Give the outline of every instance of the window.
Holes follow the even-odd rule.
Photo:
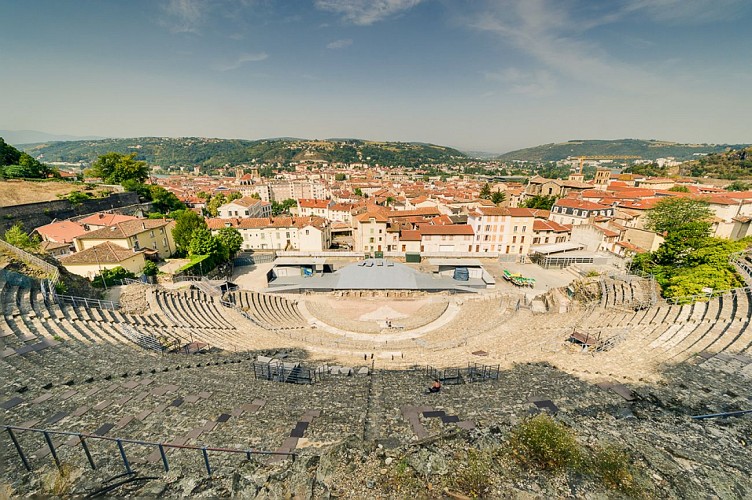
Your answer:
[[[518,226],[514,226],[513,228],[513,232],[516,232],[514,233],[518,232]]]
[[[310,232],[307,228],[305,231],[306,236],[307,235],[311,234],[310,233]]]
[[[150,232],[150,235],[153,239],[155,236],[154,232],[152,229]]]
[[[515,236],[513,236],[512,239],[512,243],[516,243],[516,241],[517,237]]]
[[[526,232],[526,226],[522,226],[522,232]]]
[[[263,240],[265,239],[265,233],[262,232],[260,235],[260,239]]]
[[[491,230],[491,226],[490,225],[486,225],[485,227],[485,231],[489,231]]]
[[[520,243],[524,243],[525,237],[526,236],[521,236],[520,241]]]

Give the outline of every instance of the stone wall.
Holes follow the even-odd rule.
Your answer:
[[[148,211],[150,203],[143,204],[139,202],[138,194],[133,192],[111,194],[107,198],[87,200],[78,205],[73,205],[67,200],[58,200],[4,207],[0,207],[0,233],[4,232],[18,222],[22,223],[25,230],[29,232],[36,228],[50,223],[56,220],[62,220],[102,211],[115,211],[128,214],[140,210]]]

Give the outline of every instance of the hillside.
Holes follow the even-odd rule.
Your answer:
[[[518,150],[506,153],[497,158],[503,161],[519,160],[524,161],[554,161],[565,159],[570,156],[635,156],[640,158],[653,160],[658,158],[673,157],[679,160],[691,160],[697,154],[721,153],[745,147],[747,145],[686,144],[662,141],[629,139],[620,140],[574,140],[563,143],[542,145]]]
[[[144,137],[140,138],[55,142],[25,145],[25,151],[35,157],[47,162],[91,162],[101,155],[110,151],[125,153],[137,152],[137,159],[146,161],[149,165],[170,166],[201,166],[215,168],[230,164],[270,163],[309,160],[352,163],[363,162],[383,165],[416,167],[428,163],[453,162],[466,159],[464,154],[452,148],[428,144],[395,142],[375,142],[352,139],[334,140],[274,139],[254,141],[231,139],[195,138],[170,138]]]
[[[697,160],[688,162],[680,166],[680,173],[683,175],[696,176],[707,176],[722,179],[748,179],[752,178],[752,147],[749,147],[724,153],[710,154]]]

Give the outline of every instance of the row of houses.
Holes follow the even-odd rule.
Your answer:
[[[103,270],[120,266],[134,273],[141,273],[147,260],[157,261],[171,256],[176,249],[172,231],[176,222],[170,219],[147,219],[124,215],[99,213],[76,221],[70,220],[56,222],[34,229],[42,240],[42,248],[57,258],[66,269],[72,273],[91,279]]]

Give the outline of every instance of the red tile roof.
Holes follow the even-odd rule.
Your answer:
[[[315,208],[324,209],[328,207],[331,202],[330,200],[314,199],[306,199],[302,198],[298,200],[300,208]]]
[[[321,217],[315,216],[296,217],[282,216],[267,218],[239,218],[221,219],[217,218],[207,219],[207,227],[211,230],[217,230],[226,227],[232,227],[240,229],[258,229],[275,227],[280,228],[294,227],[299,228],[310,226],[316,227],[320,229],[326,226],[327,220]]]
[[[134,220],[121,222],[114,225],[89,232],[78,237],[78,239],[101,239],[105,240],[118,239],[124,239],[144,232],[150,230],[161,228],[166,226],[173,222],[171,219],[138,219]]]
[[[111,242],[108,241],[65,257],[60,258],[60,262],[65,265],[78,264],[116,264],[128,259],[135,255],[142,254],[144,250],[138,251],[124,248]]]
[[[571,225],[569,228],[562,225],[554,221],[540,219],[536,219],[533,223],[533,232],[555,232],[559,233],[564,232],[571,232]]]
[[[76,238],[86,233],[85,229],[82,225],[75,222],[66,220],[64,221],[54,222],[37,228],[36,231],[46,239],[60,243],[71,243]]]
[[[570,208],[574,208],[578,209],[591,211],[596,210],[603,210],[611,208],[611,207],[604,205],[587,201],[570,198],[561,198],[555,202],[555,206]]]
[[[85,224],[101,226],[111,226],[119,223],[133,220],[137,220],[137,217],[112,213],[96,213],[78,221],[81,224]]]
[[[421,232],[417,230],[402,230],[400,236],[400,241],[421,241]]]
[[[418,230],[423,235],[473,235],[474,231],[470,225],[463,224],[449,225],[435,225],[421,224]]]

